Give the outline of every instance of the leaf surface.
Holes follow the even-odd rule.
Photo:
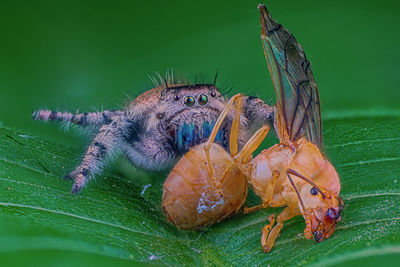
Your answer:
[[[71,152],[71,148],[57,144],[4,127],[0,127],[0,262],[15,261],[15,255],[36,256],[32,263],[43,264],[44,258],[49,265],[61,262],[66,265],[75,263],[96,262],[100,265],[127,265],[133,263],[150,263],[166,265],[259,265],[266,266],[307,264],[316,265],[335,265],[345,263],[379,262],[382,257],[394,263],[400,259],[400,117],[395,115],[346,118],[331,118],[324,121],[324,142],[326,154],[338,171],[342,185],[341,195],[345,202],[342,220],[332,237],[320,243],[305,239],[303,233],[305,225],[304,220],[298,216],[285,224],[272,251],[268,254],[263,253],[260,246],[261,229],[267,222],[268,214],[277,213],[282,209],[266,209],[247,215],[239,214],[207,229],[189,232],[180,231],[166,221],[161,209],[162,184],[166,176],[160,175],[152,180],[153,185],[143,192],[143,186],[134,178],[107,174],[89,183],[82,193],[75,195],[70,194],[71,182],[60,178],[76,164],[77,155]],[[249,199],[249,204],[257,204],[259,200],[252,194]],[[24,263],[21,257],[17,262]]]

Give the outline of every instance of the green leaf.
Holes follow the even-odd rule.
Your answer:
[[[324,140],[326,152],[341,177],[342,189],[341,195],[345,202],[342,220],[332,237],[320,243],[305,239],[303,233],[305,225],[304,220],[298,216],[286,223],[272,251],[268,254],[263,253],[260,246],[261,229],[267,222],[268,215],[282,209],[265,209],[249,215],[237,215],[207,229],[192,232],[180,231],[166,221],[161,209],[161,191],[165,175],[146,176],[152,185],[143,193],[143,186],[133,177],[106,175],[91,182],[80,194],[74,195],[70,193],[71,182],[60,178],[76,164],[77,156],[66,146],[57,144],[4,127],[0,127],[0,261],[23,265],[69,265],[76,264],[84,266],[89,262],[99,265],[130,265],[134,263],[149,263],[171,265],[295,265],[300,264],[325,265],[378,263],[383,259],[394,264],[400,260],[400,122],[400,115],[387,115],[372,117],[330,118],[324,122]],[[258,199],[251,194],[249,204],[256,204]]]

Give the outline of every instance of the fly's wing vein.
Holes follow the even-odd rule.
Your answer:
[[[291,139],[294,140],[303,135],[310,141],[322,148],[322,135],[319,94],[315,80],[313,76],[310,64],[302,48],[290,32],[275,21],[268,12],[265,6],[260,5],[262,34],[261,35],[265,55],[274,86],[277,99],[277,114],[280,118],[281,125],[276,129],[281,140],[286,136]]]

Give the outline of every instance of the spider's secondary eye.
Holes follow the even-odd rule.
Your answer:
[[[202,94],[198,97],[198,103],[201,105],[205,105],[208,101],[208,97],[206,95]]]
[[[193,96],[186,96],[184,99],[184,104],[189,107],[193,106],[195,104],[195,100]]]
[[[210,94],[212,97],[215,97],[216,95],[215,91],[211,91]]]
[[[313,195],[317,195],[318,194],[318,190],[314,187],[312,187],[310,191],[311,194]]]
[[[176,101],[178,101],[180,98],[180,96],[178,95],[174,95],[173,99]]]

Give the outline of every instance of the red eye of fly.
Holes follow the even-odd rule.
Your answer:
[[[337,215],[335,210],[331,208],[329,209],[328,210],[325,216],[327,220],[332,221],[336,218],[336,214]]]

